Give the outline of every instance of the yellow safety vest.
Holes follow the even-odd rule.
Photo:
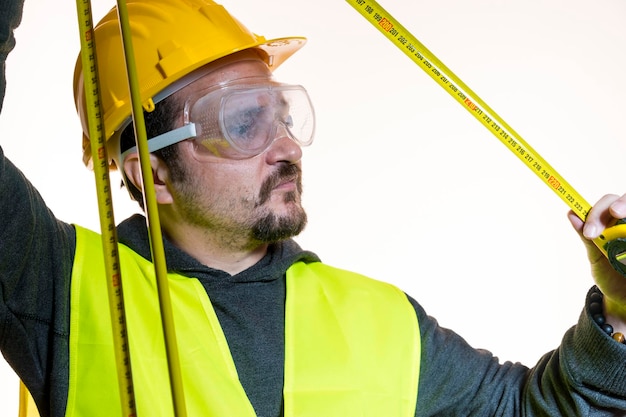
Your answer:
[[[287,270],[285,328],[284,417],[411,417],[415,415],[420,359],[420,337],[415,311],[404,294],[394,286],[322,264],[298,262]],[[77,226],[77,246],[71,286],[70,360],[67,417],[115,417],[121,414],[111,328],[100,235]],[[172,273],[168,275],[188,417],[255,417],[255,412],[242,387],[227,342],[206,292],[198,280]],[[171,417],[173,413],[153,265],[126,246],[119,247],[137,414],[141,417]]]

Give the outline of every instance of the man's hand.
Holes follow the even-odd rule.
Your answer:
[[[613,225],[619,219],[626,218],[626,194],[621,196],[614,195],[605,195],[594,205],[584,222],[577,217],[572,211],[568,212],[568,218],[581,237],[586,247],[589,261],[591,265],[592,274],[597,285],[604,294],[604,305],[607,322],[611,324],[616,332],[618,331],[626,335],[626,278],[612,267],[606,257],[592,241],[600,235],[607,228]]]

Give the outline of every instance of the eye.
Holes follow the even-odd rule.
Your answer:
[[[256,107],[252,108],[247,108],[237,112],[230,117],[227,123],[227,131],[231,138],[235,140],[251,141],[256,137],[260,128],[260,125],[264,117],[263,116],[266,111],[264,107]]]
[[[293,119],[291,115],[289,114],[282,118],[283,125],[284,124],[286,127],[291,128],[292,128],[294,124],[293,123]]]
[[[276,120],[282,123],[285,127],[289,128],[293,128],[293,118],[290,103],[285,97],[281,95],[277,100],[276,107]]]

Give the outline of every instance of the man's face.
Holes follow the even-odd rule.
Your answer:
[[[183,141],[179,145],[181,175],[176,175],[168,186],[173,197],[172,210],[176,211],[178,220],[205,231],[212,236],[220,236],[225,245],[256,247],[260,243],[270,243],[300,234],[306,223],[306,215],[301,205],[301,162],[302,152],[300,146],[287,136],[285,128],[278,126],[274,140],[268,148],[259,155],[245,159],[228,159],[214,155],[193,141]],[[246,77],[271,77],[271,73],[261,60],[247,60],[231,63],[209,74],[176,93],[178,99],[182,102],[190,95],[212,87],[217,84]]]

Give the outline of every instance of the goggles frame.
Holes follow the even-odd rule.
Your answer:
[[[308,94],[304,86],[277,82],[265,77],[249,77],[223,83],[190,95],[185,101],[183,112],[183,126],[171,130],[148,140],[148,148],[150,153],[185,140],[193,140],[219,158],[230,159],[248,159],[263,153],[277,138],[276,131],[282,127],[286,132],[288,137],[301,146],[307,146],[312,143],[315,131],[315,112]],[[249,149],[242,145],[241,140],[235,140],[229,130],[233,128],[228,122],[232,122],[233,115],[224,110],[227,102],[234,97],[245,99],[247,94],[252,98],[258,97],[271,98],[270,109],[275,110],[277,105],[281,111],[288,110],[278,118],[274,111],[265,122],[270,124],[270,129],[265,131],[266,136],[259,146]],[[208,103],[203,105],[201,121],[194,113],[197,104],[202,101]],[[128,155],[137,151],[134,146],[121,154],[122,163]],[[293,113],[297,111],[300,117],[296,117],[297,129],[294,129]],[[215,149],[218,141],[222,141],[222,153]],[[236,118],[242,118],[241,114],[235,113]],[[228,108],[231,112],[237,109]],[[295,102],[299,106],[292,106]],[[205,113],[211,111],[210,116]],[[212,105],[212,110],[207,108]]]

